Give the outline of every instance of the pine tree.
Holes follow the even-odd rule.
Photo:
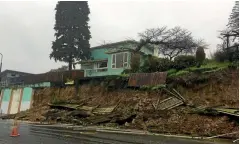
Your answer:
[[[68,64],[68,69],[71,70],[73,65],[73,67],[75,67],[74,62],[77,60],[85,60],[89,58],[90,54],[90,46],[89,41],[91,37],[91,36],[88,24],[89,19],[88,15],[90,14],[89,6],[87,1],[59,1],[56,6],[55,11],[56,9],[55,20],[55,24],[54,28],[55,32],[55,36],[56,38],[54,42],[52,42],[52,51],[50,55],[50,59],[53,59],[52,58],[56,61],[60,61],[67,62]]]
[[[235,4],[232,10],[232,12],[229,18],[228,27],[232,32],[239,33],[239,1],[235,1]]]

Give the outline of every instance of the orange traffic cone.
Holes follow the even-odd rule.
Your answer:
[[[15,137],[20,135],[18,132],[18,126],[16,121],[14,121],[12,131],[10,135],[11,137]]]
[[[13,127],[12,131],[10,135],[11,137],[15,137],[20,135],[18,132],[18,131],[17,127]]]

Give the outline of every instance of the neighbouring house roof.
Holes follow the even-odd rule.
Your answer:
[[[0,73],[0,76],[2,76],[8,73],[16,73],[26,75],[32,75],[32,73],[20,72],[21,71],[8,70],[4,70],[4,71]]]
[[[92,63],[99,62],[108,61],[108,59],[99,59],[97,60],[86,60],[77,62],[75,63],[81,64]]]

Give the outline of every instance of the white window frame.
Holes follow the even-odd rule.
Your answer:
[[[94,69],[102,69],[107,68],[108,68],[108,62],[106,60],[107,66],[106,67],[102,67],[100,68],[99,66],[99,62],[95,63],[94,64]]]
[[[125,52],[123,54],[123,68],[128,68],[128,54],[129,53]],[[125,62],[125,55],[126,53],[127,60]],[[125,65],[126,63],[126,67]]]
[[[106,70],[107,72],[108,66],[108,62],[106,60],[107,66],[105,67],[101,67],[100,69],[98,61],[97,63],[94,63],[94,67],[93,70],[95,70],[97,72],[103,72],[100,70]]]
[[[122,53],[123,54],[123,67],[119,67],[122,68],[128,68],[128,63],[129,59],[128,56],[128,52],[122,52],[120,53],[118,53],[112,54],[111,68],[114,69],[118,69],[120,68],[116,68],[116,56],[117,54],[121,54]],[[127,61],[124,61],[125,59],[125,55],[126,53]],[[115,63],[113,63],[113,57],[115,57]],[[126,66],[125,67],[125,65],[126,65]]]

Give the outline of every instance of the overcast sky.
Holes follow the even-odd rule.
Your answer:
[[[218,30],[222,30],[228,22],[228,18],[235,1],[227,0],[203,1],[198,0],[172,1],[144,1],[111,1],[89,1],[90,13],[90,22],[92,38],[90,42],[91,46],[95,46],[103,43],[103,41],[110,42],[115,42],[132,38],[138,40],[138,33],[143,31],[148,28],[160,27],[165,25],[169,27],[180,26],[191,31],[196,38],[203,38],[210,45],[207,53],[216,49],[216,44],[220,42],[217,38]],[[8,69],[34,73],[42,73],[54,68],[60,67],[63,63],[57,62],[48,58],[51,51],[51,43],[54,39],[54,32],[53,28],[55,21],[55,13],[54,9],[57,1],[27,2],[8,2],[0,1],[0,40],[1,44],[0,49],[0,53],[4,54],[3,61],[3,70]]]

